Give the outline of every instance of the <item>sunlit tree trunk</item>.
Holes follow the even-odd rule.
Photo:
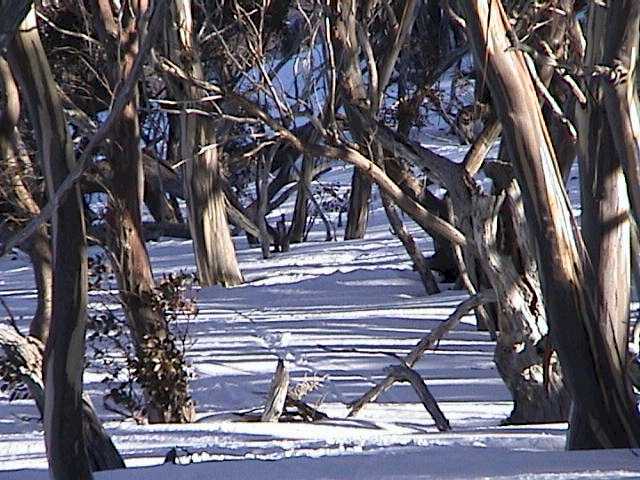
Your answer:
[[[566,421],[569,414],[570,401],[556,354],[550,355],[546,365],[544,359],[544,354],[548,347],[548,323],[546,318],[538,273],[525,219],[521,193],[515,182],[508,176],[505,183],[494,179],[497,195],[484,196],[480,194],[473,197],[474,237],[483,270],[497,295],[497,306],[496,313],[498,330],[494,358],[498,370],[513,398],[514,406],[507,422],[519,424]]]
[[[244,281],[238,264],[226,214],[226,203],[222,182],[222,171],[216,143],[216,128],[211,119],[198,114],[182,112],[180,116],[180,153],[185,166],[184,171],[185,192],[189,209],[189,222],[200,283],[206,286],[216,284],[231,286],[240,284]],[[205,79],[198,47],[195,42],[191,0],[172,0],[166,31],[168,53],[172,60],[194,79],[199,80]],[[187,80],[182,81],[169,79],[169,83],[177,100],[196,102],[206,94]]]
[[[621,108],[610,103],[605,104],[605,93],[601,78],[596,77],[588,83],[590,93],[586,107],[577,109],[580,125],[581,155],[580,169],[581,179],[582,231],[591,262],[596,274],[595,297],[596,312],[602,334],[609,348],[612,363],[618,364],[618,375],[625,375],[625,361],[627,350],[630,296],[630,273],[631,257],[629,214],[630,205],[620,157],[616,149],[615,136],[628,136],[633,138],[633,132],[614,131],[607,115],[607,107]],[[602,65],[610,65],[611,57],[606,58],[614,40],[627,28],[633,32],[627,40],[631,49],[637,49],[640,8],[631,7],[633,2],[620,2],[607,8],[593,4],[589,15],[585,64],[590,68]],[[589,414],[576,402],[572,411],[570,436],[567,444],[572,448],[587,449],[599,447],[596,433],[589,421]],[[626,58],[626,68],[634,69],[635,53]],[[633,86],[632,75],[628,81]]]
[[[600,321],[601,307],[595,294],[596,277],[587,258],[582,239],[573,219],[570,204],[565,191],[531,76],[522,53],[511,45],[507,33],[511,26],[500,0],[469,0],[460,4],[465,14],[468,35],[476,60],[484,72],[502,125],[507,147],[514,164],[517,179],[522,189],[526,217],[534,237],[545,305],[553,342],[557,348],[564,374],[574,400],[585,416],[594,435],[593,445],[603,448],[638,446],[640,438],[640,421],[630,385],[624,373],[624,358],[620,358],[603,327],[616,329],[612,318]]]
[[[88,462],[83,427],[82,375],[84,368],[84,353],[87,293],[87,268],[85,230],[82,201],[79,187],[77,185],[62,201],[52,217],[53,245],[53,304],[51,327],[45,354],[45,409],[44,416],[45,438],[51,476],[57,480],[86,479],[92,478],[91,470]],[[45,172],[48,193],[51,198],[73,166],[75,159],[56,86],[37,29],[35,11],[31,10],[10,48],[10,59],[26,100],[38,147],[38,156]]]

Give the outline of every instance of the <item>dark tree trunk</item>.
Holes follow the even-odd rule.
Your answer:
[[[262,155],[256,159],[256,181],[257,205],[256,222],[260,232],[261,247],[263,258],[266,259],[270,257],[270,244],[271,244],[266,217],[269,197],[268,196],[269,174],[276,148],[278,148],[277,143],[266,155]]]
[[[138,96],[134,94],[123,110],[111,133],[112,140],[109,155],[113,178],[109,201],[107,220],[109,229],[108,244],[114,258],[120,294],[126,309],[128,319],[134,338],[138,360],[144,363],[149,355],[161,354],[150,350],[166,348],[168,335],[163,312],[157,309],[150,300],[154,295],[155,283],[148,254],[142,233],[141,214],[143,191],[143,159],[140,145],[139,122],[137,110]],[[111,88],[115,91],[118,85],[131,71],[139,46],[138,21],[148,8],[147,0],[130,0],[123,7],[122,30],[118,29],[116,17],[108,0],[97,0],[94,6],[96,29],[107,47]],[[192,419],[193,408],[184,384],[178,382],[174,391],[168,393],[168,399],[151,384],[142,385],[147,399],[147,414],[151,423],[187,422]],[[158,375],[170,375],[163,369]]]
[[[159,171],[160,167],[157,159],[150,155],[145,155],[144,162],[144,202],[153,218],[158,223],[174,223],[178,222],[178,217],[174,208],[169,201],[165,193],[163,182]]]
[[[611,350],[612,361],[618,363],[621,375],[627,374],[624,367],[627,351],[631,272],[631,255],[629,213],[630,206],[624,174],[614,138],[623,132],[614,132],[607,116],[604,90],[596,79],[589,84],[590,95],[586,106],[577,110],[580,119],[581,143],[580,167],[582,211],[582,230],[590,260],[596,275],[595,296],[596,311],[600,329]],[[627,8],[611,5],[610,9],[592,6],[588,26],[588,39],[585,64],[592,68],[598,65],[606,65],[606,40],[609,30],[619,34],[617,27],[625,27],[621,15],[629,22],[628,27],[637,30],[631,37],[633,48],[637,48],[640,8],[632,12],[631,2],[627,2]],[[589,420],[589,415],[577,401],[572,410],[570,434],[567,443],[571,449],[591,449],[599,447],[598,439]]]
[[[24,215],[32,217],[40,213],[40,208],[24,178],[32,168],[31,160],[21,147],[20,136],[17,128],[20,111],[20,101],[17,86],[6,60],[0,57],[0,82],[4,95],[2,109],[0,113],[0,160],[6,183],[0,190],[6,192],[4,201],[8,203],[8,208],[19,209],[19,216]],[[48,336],[52,312],[52,254],[50,240],[46,226],[42,224],[31,237],[21,244],[21,248],[29,255],[34,271],[34,277],[38,294],[36,312],[30,324],[30,334],[45,343]]]
[[[351,184],[351,189],[349,199],[349,204],[344,240],[361,239],[365,234],[368,220],[369,208],[369,201],[371,194],[372,183],[364,174],[357,169],[354,169]]]
[[[55,211],[52,219],[53,241],[53,295],[51,329],[47,344],[45,358],[45,409],[44,416],[45,438],[51,476],[57,480],[90,479],[92,475],[87,456],[83,422],[82,377],[83,372],[87,293],[87,260],[83,206],[79,187],[75,186]],[[48,193],[51,198],[73,166],[75,159],[59,96],[37,28],[35,10],[31,10],[10,48],[10,60],[27,102],[31,122],[34,126],[39,158],[45,172]]]
[[[310,189],[314,171],[315,159],[308,156],[303,156],[302,165],[302,170],[299,176],[296,199],[289,236],[290,243],[298,243],[303,242],[308,215],[308,211],[309,197],[307,193]]]

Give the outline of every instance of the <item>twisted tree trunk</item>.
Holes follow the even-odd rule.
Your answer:
[[[564,383],[556,353],[552,353],[546,366],[543,356],[548,347],[548,328],[535,258],[529,240],[520,191],[514,181],[509,181],[507,187],[496,196],[477,196],[473,198],[474,236],[483,269],[496,293],[498,330],[494,359],[497,368],[512,396],[514,403],[513,411],[507,419],[508,423],[529,423],[566,421],[569,415],[570,397]]]

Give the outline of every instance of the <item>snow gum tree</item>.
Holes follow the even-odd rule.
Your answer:
[[[583,236],[575,223],[559,171],[555,153],[541,110],[532,73],[523,52],[513,44],[514,34],[502,3],[498,0],[459,2],[465,16],[467,31],[476,61],[484,72],[503,129],[505,140],[523,196],[526,217],[535,242],[545,308],[550,325],[552,342],[556,346],[567,384],[573,397],[574,407],[568,440],[568,448],[597,447],[601,448],[636,447],[640,438],[640,419],[629,381],[625,374],[626,345],[615,332],[626,329],[628,301],[628,248],[616,242],[618,259],[612,257],[605,269],[598,266],[597,253],[611,255],[612,246],[606,247],[603,242],[625,237],[627,208],[623,185],[614,159],[605,164],[597,157],[588,159],[589,164],[607,173],[593,185],[605,195],[595,200],[594,214],[587,214],[587,224],[592,223],[595,230],[604,221],[608,222],[606,237],[590,239],[592,247],[585,247]],[[602,275],[606,269],[615,271],[616,282],[622,289],[622,297],[619,303],[606,294]],[[584,135],[599,134],[600,128],[593,132],[580,132]],[[624,135],[626,131],[615,131],[614,135]]]

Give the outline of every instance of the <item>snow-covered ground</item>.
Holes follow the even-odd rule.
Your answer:
[[[446,478],[640,478],[640,451],[563,452],[566,424],[500,426],[511,409],[510,395],[500,380],[492,360],[493,344],[486,332],[477,332],[473,316],[468,317],[416,366],[451,423],[452,431],[440,433],[408,384],[397,385],[354,418],[347,418],[347,404],[384,377],[383,368],[395,361],[388,353],[405,354],[423,336],[445,319],[467,294],[444,287],[439,295],[426,296],[400,243],[392,236],[376,196],[365,241],[324,242],[319,220],[309,243],[292,246],[291,251],[263,261],[258,248],[250,249],[243,238],[235,238],[246,284],[230,289],[215,287],[198,291],[200,312],[189,328],[193,342],[188,355],[195,374],[190,386],[199,411],[197,422],[186,425],[139,425],[103,410],[101,372],[86,371],[85,384],[112,438],[131,468],[161,464],[168,451],[175,447],[198,464],[187,466],[164,466],[98,474],[99,479],[138,479],[355,478],[379,479]],[[47,479],[42,427],[34,404],[29,400],[9,402],[0,396],[0,480]],[[233,413],[261,407],[279,356],[287,359],[293,381],[328,376],[323,387],[308,398],[331,418],[318,423],[258,423],[245,421]],[[0,260],[0,294],[26,329],[35,305],[35,292],[28,260],[21,256]],[[190,241],[165,240],[148,245],[156,273],[195,269]],[[350,172],[341,166],[334,175],[346,183]],[[413,228],[425,252],[431,251],[431,244]]]

